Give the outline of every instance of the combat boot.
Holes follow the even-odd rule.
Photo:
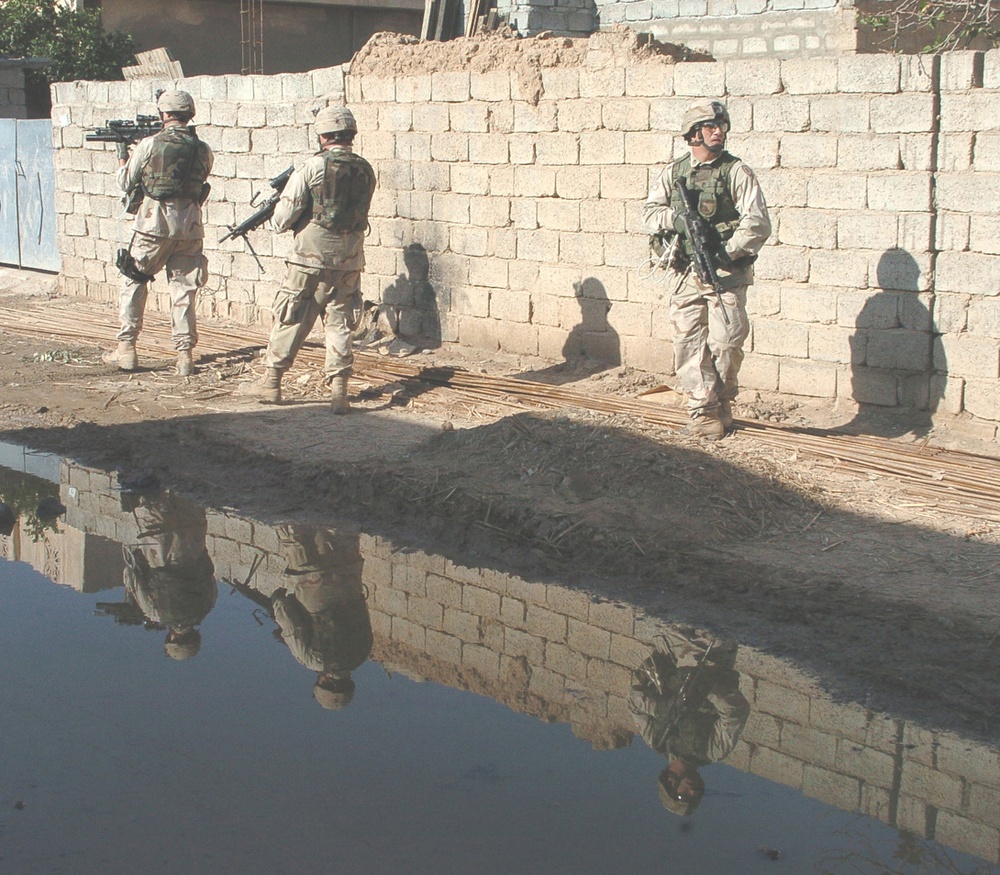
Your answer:
[[[332,378],[330,382],[331,396],[331,409],[334,414],[347,414],[350,408],[347,391],[349,374],[342,374]]]
[[[177,356],[177,375],[183,377],[191,376],[193,372],[193,356],[191,350],[180,350]]]
[[[117,366],[119,370],[128,371],[134,371],[138,368],[137,361],[137,355],[134,341],[125,340],[120,342],[116,350],[103,354],[102,359],[104,363]]]
[[[733,428],[733,419],[731,401],[720,399],[719,404],[719,418],[721,421],[725,430],[728,431]]]
[[[256,398],[259,403],[268,404],[281,404],[281,384],[283,372],[275,368],[268,368],[263,378],[260,382],[252,384],[246,392]]]
[[[721,419],[716,416],[699,415],[692,418],[691,422],[680,431],[683,436],[699,438],[710,441],[717,441],[724,437],[726,430]]]

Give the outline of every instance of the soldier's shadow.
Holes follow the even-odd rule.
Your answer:
[[[611,325],[608,318],[612,305],[603,284],[595,278],[590,277],[574,284],[575,296],[581,312],[581,319],[570,331],[562,348],[563,362],[541,369],[520,373],[516,378],[556,385],[561,385],[577,381],[617,366],[621,365],[621,344],[619,335]]]
[[[877,286],[856,317],[855,332],[851,338],[851,398],[859,404],[857,414],[840,429],[855,434],[867,434],[885,437],[925,437],[933,430],[935,414],[943,397],[947,373],[944,352],[940,344],[932,307],[918,294],[927,289],[927,281],[913,255],[902,249],[890,249],[883,253],[878,263],[876,276]]]

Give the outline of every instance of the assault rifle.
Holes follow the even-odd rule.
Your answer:
[[[688,190],[683,179],[679,177],[674,184],[683,205],[683,210],[680,217],[686,229],[686,235],[691,245],[693,252],[692,266],[696,275],[703,285],[711,287],[717,296],[724,321],[728,324],[730,320],[722,296],[722,287],[711,254],[718,244],[714,230],[705,221],[691,203]]]
[[[255,259],[262,273],[265,269],[247,235],[267,222],[272,216],[278,201],[293,171],[294,167],[290,166],[280,174],[269,181],[269,185],[273,190],[272,194],[258,205],[255,212],[238,224],[228,227],[228,232],[220,238],[219,243],[239,237],[243,239],[250,252]],[[252,197],[249,205],[253,207],[260,193],[258,190]]]
[[[162,122],[157,115],[136,115],[136,120],[122,119],[107,120],[104,127],[90,128],[85,136],[85,141],[124,143],[131,145],[162,130]]]

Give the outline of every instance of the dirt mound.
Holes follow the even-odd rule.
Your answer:
[[[508,30],[501,30],[469,38],[463,37],[444,42],[420,40],[412,36],[387,32],[376,33],[355,55],[350,68],[350,75],[383,78],[417,75],[448,71],[467,71],[480,74],[496,71],[516,71],[522,80],[537,79],[540,87],[541,70],[562,67],[604,67],[656,63],[672,64],[684,60],[709,60],[708,56],[679,45],[658,42],[650,36],[620,25],[585,38],[558,37],[547,34],[523,38]]]

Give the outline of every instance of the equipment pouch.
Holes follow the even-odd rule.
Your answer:
[[[123,199],[123,203],[125,212],[131,215],[137,214],[143,200],[144,195],[141,185],[126,193]]]
[[[115,265],[121,274],[134,282],[141,283],[152,281],[154,276],[141,272],[129,250],[125,249],[119,249],[115,261]]]
[[[278,292],[275,298],[272,311],[276,319],[283,325],[295,325],[301,322],[305,307],[305,297],[297,296],[283,290]]]

